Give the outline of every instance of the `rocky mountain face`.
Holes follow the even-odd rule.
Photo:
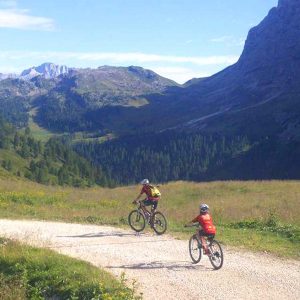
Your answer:
[[[156,130],[176,129],[185,130],[200,130],[206,132],[217,132],[229,134],[238,134],[243,133],[257,137],[269,135],[280,135],[286,138],[294,138],[298,137],[300,114],[299,109],[300,77],[300,0],[281,0],[277,7],[271,9],[269,13],[262,22],[250,30],[241,56],[237,63],[210,77],[192,81],[180,88],[174,88],[163,95],[156,95],[148,100],[154,104],[138,112],[145,125],[148,119],[155,111],[157,117]],[[160,103],[160,108],[157,113],[156,103]]]
[[[69,70],[67,66],[61,65],[56,65],[52,63],[45,63],[37,67],[33,67],[25,70],[20,74],[20,78],[24,79],[25,80],[29,80],[35,77],[40,76],[44,77],[46,79],[53,79],[61,75],[68,74]]]
[[[281,87],[292,84],[299,83],[300,75],[300,17],[300,2],[297,0],[280,0],[277,8],[271,9],[267,17],[257,26],[250,30],[245,45],[244,50],[240,58],[235,67],[236,71],[246,79],[250,79],[258,84],[263,80],[267,80],[267,78]]]

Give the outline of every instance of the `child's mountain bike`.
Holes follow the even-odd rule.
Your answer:
[[[211,238],[205,237],[205,241],[207,244],[207,246],[209,253],[207,254],[211,263],[213,267],[217,270],[221,268],[223,264],[224,258],[223,252],[221,246],[218,241],[217,241],[213,238]],[[201,242],[201,240],[199,236],[199,229],[197,229],[197,232],[193,235],[192,236],[189,241],[189,253],[193,263],[199,263],[201,259],[204,248]],[[195,226],[199,227],[199,224],[194,224],[190,226],[189,227]]]
[[[134,231],[139,232],[143,231],[145,227],[147,222],[150,226],[156,233],[156,234],[161,235],[167,230],[167,221],[165,217],[161,212],[157,211],[153,213],[147,210],[147,208],[143,205],[141,201],[138,201],[137,205],[138,205],[137,209],[130,212],[129,216],[128,217],[128,221],[130,226]]]

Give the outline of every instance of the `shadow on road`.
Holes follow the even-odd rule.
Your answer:
[[[120,269],[139,269],[141,270],[146,269],[144,270],[151,269],[165,269],[177,271],[180,270],[194,270],[205,269],[205,270],[209,269],[202,265],[194,265],[186,261],[182,261],[182,262],[178,261],[174,262],[152,261],[154,262],[144,263],[132,264],[116,266],[106,266],[106,268],[111,269],[117,268]]]
[[[104,232],[100,232],[96,233],[90,233],[79,235],[60,236],[56,236],[59,237],[77,238],[93,238],[114,236],[116,237],[133,236],[137,236],[137,234],[136,233],[132,233],[114,232],[110,233]],[[140,233],[139,235],[141,235]]]

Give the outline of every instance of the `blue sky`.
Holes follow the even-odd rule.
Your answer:
[[[52,62],[58,64],[64,64],[70,67],[89,67],[93,68],[103,65],[125,66],[136,65],[151,69],[162,75],[181,83],[193,77],[201,77],[211,75],[235,62],[242,52],[245,39],[250,28],[258,24],[267,14],[270,9],[277,5],[278,0],[215,0],[211,1],[203,0],[53,0],[49,1],[35,0],[0,0],[0,73],[19,72],[26,68],[39,65],[44,62]]]

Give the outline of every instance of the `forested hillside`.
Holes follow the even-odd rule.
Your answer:
[[[208,171],[215,167],[220,167],[228,160],[239,155],[250,148],[250,143],[247,137],[240,136],[234,137],[229,137],[214,135],[207,135],[207,136],[192,132],[187,135],[183,132],[167,131],[160,134],[151,134],[138,136],[126,137],[117,140],[104,143],[81,143],[74,146],[77,152],[97,164],[100,165],[104,172],[117,183],[125,184],[136,183],[142,178],[147,177],[156,182],[165,182],[173,180],[197,180],[204,179]]]
[[[77,154],[66,145],[56,139],[51,139],[45,144],[33,138],[30,132],[29,128],[20,131],[0,118],[0,166],[11,174],[21,177],[25,177],[31,180],[46,184],[72,185],[75,186],[89,186],[95,184],[108,185],[110,182],[102,173],[100,168],[95,168],[88,161]]]

